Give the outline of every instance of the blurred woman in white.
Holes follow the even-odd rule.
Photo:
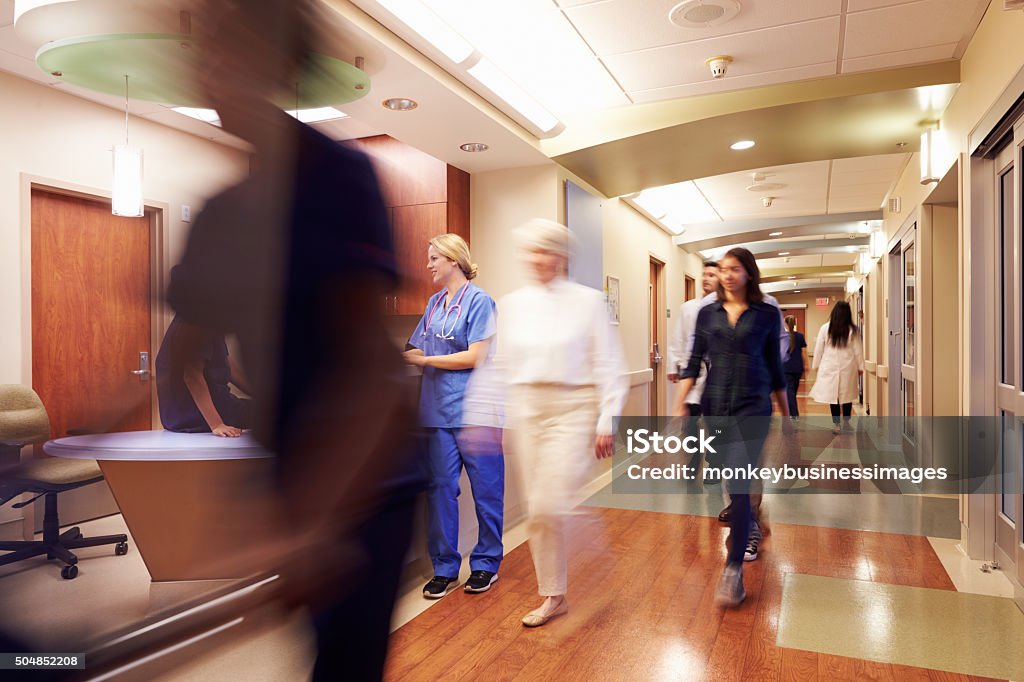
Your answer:
[[[848,424],[852,414],[852,403],[858,398],[858,375],[863,374],[863,359],[862,348],[857,326],[853,324],[851,308],[847,301],[838,301],[833,309],[829,322],[822,326],[817,337],[812,368],[818,371],[815,383],[809,395],[816,402],[829,404],[834,424],[833,433],[840,433],[840,409],[844,420]]]
[[[515,230],[525,254],[525,265],[533,283],[504,297],[498,304],[497,362],[503,369],[508,385],[507,423],[523,474],[527,506],[529,542],[543,604],[523,618],[523,625],[535,628],[568,611],[565,526],[574,505],[573,497],[586,482],[595,460],[611,456],[613,449],[613,417],[620,413],[628,390],[625,361],[616,330],[611,325],[602,293],[566,279],[571,237],[566,227],[552,221],[535,219]]]

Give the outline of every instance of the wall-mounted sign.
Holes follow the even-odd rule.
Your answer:
[[[829,305],[830,299],[829,297],[817,297],[816,300],[816,306],[821,307],[826,307]]]

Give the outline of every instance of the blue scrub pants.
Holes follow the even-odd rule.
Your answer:
[[[427,428],[429,479],[428,502],[428,548],[435,575],[452,578],[458,577],[462,558],[458,550],[459,524],[458,497],[460,493],[459,480],[464,465],[471,485],[479,527],[478,541],[470,556],[470,569],[497,572],[503,556],[502,533],[503,526],[504,462],[499,429],[487,429],[494,437],[486,438],[474,437],[471,444],[461,435],[459,429],[439,428]],[[479,426],[471,430],[478,433]]]

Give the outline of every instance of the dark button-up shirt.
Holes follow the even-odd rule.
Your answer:
[[[680,376],[685,379],[698,376],[702,359],[707,358],[710,366],[702,400],[704,414],[714,416],[771,416],[771,392],[786,387],[779,350],[780,320],[778,309],[767,303],[752,303],[740,316],[734,328],[729,322],[728,315],[720,300],[702,308],[697,319],[693,349],[687,367]]]

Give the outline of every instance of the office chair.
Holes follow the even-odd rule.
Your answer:
[[[78,575],[77,558],[70,550],[78,548],[114,544],[116,555],[125,555],[128,549],[127,536],[123,534],[84,538],[78,526],[60,533],[57,498],[60,493],[104,480],[96,461],[45,457],[31,459],[0,469],[0,506],[23,493],[35,494],[31,499],[14,504],[13,508],[23,508],[45,495],[43,539],[30,541],[0,541],[0,550],[8,550],[7,554],[0,555],[0,566],[45,554],[48,559],[57,559],[65,563],[60,573],[64,579],[73,579]],[[23,445],[45,442],[50,436],[50,423],[44,407],[35,391],[20,385],[0,385],[0,463],[5,459],[18,463]]]

